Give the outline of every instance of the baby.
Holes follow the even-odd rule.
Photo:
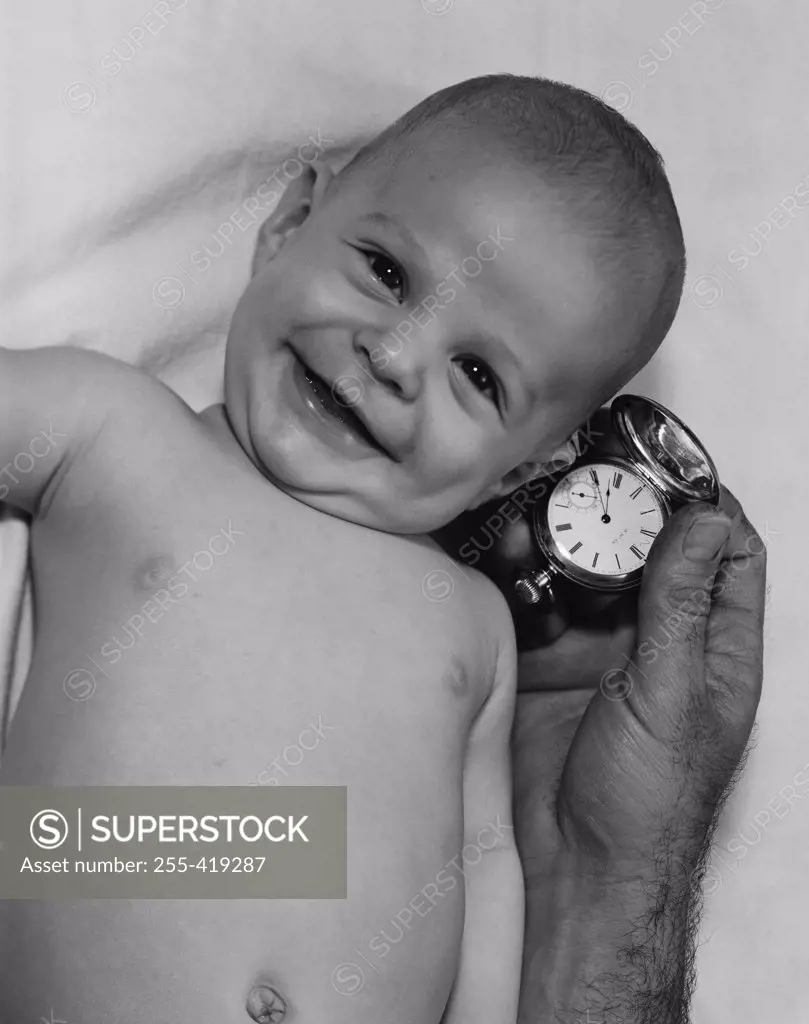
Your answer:
[[[685,264],[680,224],[659,156],[636,129],[589,94],[545,80],[498,75],[463,82],[425,100],[370,143],[340,174],[313,166],[289,187],[261,230],[251,280],[234,313],[227,344],[224,403],[197,415],[163,385],[114,359],[69,347],[0,354],[0,497],[29,512],[37,621],[33,661],[2,762],[3,785],[246,785],[253,781],[349,787],[349,895],[346,901],[8,901],[4,906],[0,960],[6,972],[0,1007],[10,1021],[33,1020],[49,1007],[71,1024],[112,1018],[132,1024],[269,1021],[443,1024],[516,1021],[522,950],[523,883],[511,826],[509,740],[515,698],[516,654],[511,617],[500,593],[485,577],[450,562],[430,535],[467,510],[506,495],[536,474],[578,426],[644,364],[668,331],[680,298]],[[267,758],[288,746],[311,722],[321,734],[301,763],[267,777]],[[84,703],[67,699],[61,681],[80,668],[97,675],[97,691]],[[44,429],[53,442],[26,474],[14,472],[14,460]]]

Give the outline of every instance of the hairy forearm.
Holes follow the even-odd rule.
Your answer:
[[[656,873],[632,880],[617,881],[562,861],[536,871],[526,863],[526,927],[519,1024],[689,1024],[688,1007],[694,984],[694,941],[699,909],[699,859],[663,856],[655,864]]]

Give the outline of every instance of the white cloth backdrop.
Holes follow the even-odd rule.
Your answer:
[[[168,0],[44,0],[5,6],[2,131],[5,154],[0,191],[5,249],[0,268],[2,343],[14,347],[73,341],[149,365],[198,405],[215,397],[226,319],[245,281],[257,222],[238,214],[242,202],[309,134],[342,141],[382,125],[434,89],[472,75],[505,70],[560,78],[599,93],[633,119],[665,155],[684,223],[690,258],[688,294],[666,346],[634,386],[676,408],[708,444],[723,475],[769,541],[772,591],[767,630],[766,684],[758,741],[747,775],[729,806],[708,884],[695,1007],[695,1024],[747,1024],[809,1020],[804,994],[809,957],[802,941],[809,900],[804,878],[809,840],[809,675],[805,642],[807,547],[807,330],[809,319],[809,133],[804,52],[809,12],[801,0],[764,5],[747,0],[568,1],[564,4],[524,0]],[[220,226],[236,213],[237,226],[220,255],[201,271],[193,253],[222,246]],[[8,536],[0,535],[0,572],[13,572]]]

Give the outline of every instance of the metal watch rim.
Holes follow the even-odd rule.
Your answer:
[[[640,584],[646,563],[620,576],[607,577],[578,566],[573,569],[567,564],[547,524],[547,512],[553,493],[570,472],[595,464],[617,466],[641,476],[661,503],[665,513],[664,524],[672,513],[671,503],[664,491],[636,464],[625,458],[604,455],[591,457],[576,463],[561,475],[547,495],[547,501],[533,508],[533,525],[535,538],[542,554],[553,568],[571,581],[598,591],[615,592],[633,589]],[[541,513],[545,521],[539,521]]]

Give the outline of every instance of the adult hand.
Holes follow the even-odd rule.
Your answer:
[[[693,977],[699,888],[717,815],[743,762],[761,692],[766,555],[763,544],[732,494],[724,492],[720,503],[729,520],[708,506],[688,506],[673,517],[653,545],[640,591],[635,636],[629,621],[608,633],[616,659],[606,662],[596,690],[534,691],[521,694],[515,727],[515,825],[526,874],[527,916],[521,1019],[556,1021],[559,1007],[602,1014],[611,1013],[616,1021],[686,1022]],[[526,655],[522,668],[534,686],[541,657]],[[598,638],[584,630],[579,637],[579,647],[593,654]],[[546,663],[553,667],[552,648],[564,640],[564,634],[544,652]],[[594,661],[585,659],[584,667],[591,674]]]
[[[592,609],[577,619],[553,641],[521,654],[522,687],[515,730],[515,817],[523,856],[540,864],[563,846],[595,858],[612,872],[638,872],[643,858],[657,857],[663,832],[693,871],[698,865],[712,821],[745,752],[761,693],[766,559],[764,545],[734,497],[725,490],[719,503],[725,517],[709,506],[693,505],[677,512],[653,545],[637,603],[622,599],[604,610],[599,626],[592,625]]]
[[[521,649],[521,684],[514,734],[515,826],[527,884],[526,946],[522,1011],[525,1021],[573,1020],[560,1014],[560,1007],[580,1015],[618,1013],[609,1020],[675,1022],[685,1020],[693,952],[696,894],[716,815],[743,760],[761,692],[766,559],[764,546],[734,497],[724,490],[719,506],[728,515],[724,527],[711,506],[692,505],[676,513],[654,543],[639,596],[606,600],[569,587],[549,615],[512,603]],[[511,600],[515,567],[532,563],[532,546],[526,524],[517,522],[503,534],[484,565]],[[717,527],[699,546],[697,525]]]

